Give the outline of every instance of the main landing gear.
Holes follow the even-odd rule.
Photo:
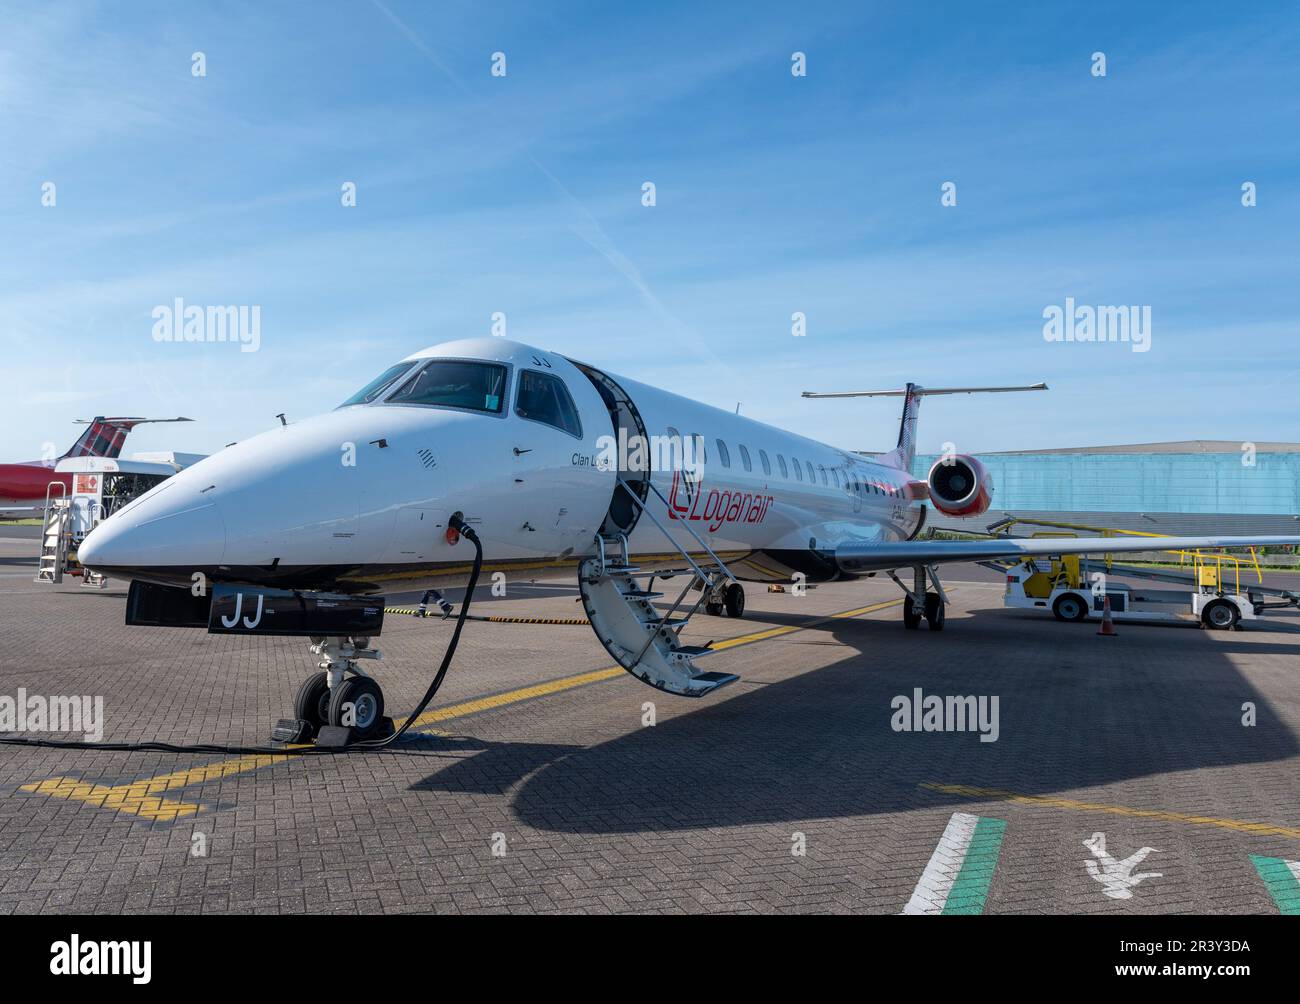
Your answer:
[[[943,631],[945,620],[946,597],[934,566],[914,566],[913,588],[909,589],[892,569],[887,574],[904,590],[903,617],[904,627],[910,630],[918,629],[923,618],[931,631]],[[927,577],[934,586],[933,590],[927,590]]]
[[[718,593],[712,594],[707,598],[704,607],[706,614],[714,616],[721,616],[724,611],[729,618],[743,618],[745,607],[745,595],[742,586],[738,583],[728,583]]]
[[[381,686],[358,666],[358,661],[369,659],[378,660],[383,657],[379,650],[370,648],[370,638],[331,638],[313,638],[312,652],[322,657],[318,671],[307,677],[300,686],[295,701],[294,718],[309,724],[311,733],[303,739],[315,737],[325,725],[349,729],[351,738],[356,740],[381,738],[392,731],[392,721],[384,716],[384,698]]]

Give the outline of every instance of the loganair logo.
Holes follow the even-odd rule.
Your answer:
[[[700,480],[680,471],[675,471],[672,479],[668,510],[671,519],[704,522],[710,532],[717,532],[723,525],[743,523],[754,524],[762,523],[775,497],[768,495],[736,491],[711,489],[706,493]]]

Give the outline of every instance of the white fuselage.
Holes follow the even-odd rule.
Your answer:
[[[445,533],[451,513],[461,512],[483,541],[486,566],[554,564],[591,553],[617,491],[618,472],[609,460],[616,419],[588,373],[564,357],[501,339],[479,339],[443,344],[408,358],[418,369],[426,360],[487,362],[505,369],[505,390],[497,412],[384,401],[390,394],[266,432],[226,449],[182,471],[103,522],[81,546],[82,563],[110,574],[188,585],[199,573],[210,580],[310,588],[373,589],[389,577],[447,571],[469,563],[469,546],[449,543]],[[826,578],[836,570],[824,553],[842,544],[899,541],[917,533],[925,506],[909,494],[909,473],[634,381],[595,371],[626,394],[649,437],[698,436],[706,448],[698,479],[677,470],[655,470],[646,505],[682,548],[699,551],[688,526],[716,552],[730,555],[741,578],[786,578],[793,569]],[[579,432],[519,415],[517,387],[525,371],[559,379],[572,397]],[[651,519],[642,516],[628,538],[634,555],[672,554],[676,549]]]

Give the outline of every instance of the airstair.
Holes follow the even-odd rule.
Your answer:
[[[67,564],[68,549],[71,539],[71,501],[62,482],[52,481],[47,487],[43,520],[42,540],[37,573],[33,582],[60,583]],[[59,495],[54,495],[54,488],[59,488]]]
[[[683,644],[679,636],[701,604],[737,580],[703,539],[686,522],[681,523],[706,559],[696,560],[688,548],[682,546],[634,488],[620,479],[616,491],[624,491],[638,511],[653,522],[685,562],[687,567],[647,572],[630,563],[627,533],[604,531],[596,536],[597,555],[584,560],[579,567],[579,589],[588,618],[600,641],[622,667],[642,681],[661,690],[683,696],[700,697],[739,678],[734,674],[700,671],[694,661],[713,653],[712,647]],[[652,601],[666,594],[654,591],[655,578],[669,578],[689,573],[689,580],[666,613],[661,614]],[[667,510],[667,501],[648,479],[642,482]],[[679,616],[692,589],[698,590],[700,596]]]
[[[81,575],[81,586],[102,589],[107,587],[107,579],[103,574],[81,568],[75,558],[75,547],[103,517],[103,505],[98,501],[88,502],[84,496],[69,497],[63,482],[51,481],[47,487],[38,568],[33,581],[39,583],[60,584],[65,574]]]

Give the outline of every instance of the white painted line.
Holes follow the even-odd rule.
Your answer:
[[[1285,862],[1286,866],[1296,880],[1299,885],[1300,883],[1300,861],[1295,861],[1287,860]]]
[[[903,915],[937,915],[942,913],[958,874],[965,860],[979,817],[965,813],[953,813],[909,901],[902,911]]]

